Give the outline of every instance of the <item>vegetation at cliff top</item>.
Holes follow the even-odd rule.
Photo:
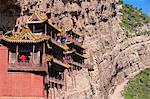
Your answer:
[[[122,13],[121,17],[121,21],[120,24],[124,30],[125,32],[126,37],[131,37],[133,35],[138,36],[136,35],[147,34],[150,32],[146,32],[139,34],[140,33],[136,34],[137,32],[139,30],[136,30],[136,27],[141,26],[139,25],[145,24],[150,22],[150,17],[147,15],[141,12],[141,9],[134,8],[133,6],[128,4],[124,4],[122,0],[120,0],[119,3],[120,4],[122,5],[121,13]],[[133,34],[134,32],[135,34]]]
[[[146,69],[142,71],[137,75],[136,74],[135,78],[128,82],[128,85],[126,89],[124,90],[123,95],[125,99],[150,99],[150,68],[148,69]]]

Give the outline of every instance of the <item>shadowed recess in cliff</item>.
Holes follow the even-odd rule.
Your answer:
[[[12,29],[15,25],[16,24],[16,20],[20,15],[21,9],[17,2],[17,0],[0,0],[0,30],[6,32],[10,30],[12,30]]]
[[[76,3],[80,6],[81,6],[81,1],[86,1],[84,0],[62,0],[62,1],[64,4],[71,3],[69,4]],[[90,0],[88,0],[88,1],[89,1]]]

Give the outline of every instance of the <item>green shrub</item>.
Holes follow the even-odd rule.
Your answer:
[[[130,37],[134,35],[134,33],[135,35],[137,31],[136,28],[137,27],[140,25],[145,24],[150,22],[150,17],[145,14],[141,12],[141,9],[134,8],[133,6],[128,4],[124,4],[122,0],[120,0],[119,3],[120,4],[122,5],[121,13],[122,13],[121,19],[121,23],[120,24],[123,29],[124,29],[125,35],[126,37]],[[140,35],[139,33],[138,35]]]
[[[136,76],[135,77],[135,78],[128,82],[128,87],[124,90],[123,95],[125,99],[150,99],[150,93],[149,95],[150,91],[150,68],[148,69],[146,69],[142,71]]]

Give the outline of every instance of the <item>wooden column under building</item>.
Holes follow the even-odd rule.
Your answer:
[[[66,74],[68,74],[68,70],[66,69],[64,72],[64,85],[63,90],[66,91],[67,91],[67,81]]]
[[[51,99],[52,99],[52,82],[50,82],[50,87],[49,92],[50,96],[49,94],[50,98]]]

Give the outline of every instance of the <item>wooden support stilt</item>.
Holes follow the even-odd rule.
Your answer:
[[[54,87],[53,85],[52,92],[52,99],[54,99]],[[54,84],[54,83],[53,82],[53,84]]]
[[[74,83],[76,89],[76,78],[75,80],[76,74],[74,77]]]
[[[55,88],[56,90],[55,82],[54,84],[54,88],[53,92],[54,96],[54,99],[56,99],[55,92]]]
[[[50,99],[52,99],[52,83],[50,81]]]
[[[75,66],[75,75],[77,75],[77,70],[78,72],[77,67],[77,66]]]
[[[66,79],[65,74],[69,73],[68,72],[67,68],[64,72],[64,90],[67,91],[67,81],[66,83],[67,79],[67,77]]]
[[[64,75],[64,71],[62,74],[62,80],[63,84],[62,85],[62,89],[60,89],[64,91],[64,87],[65,83],[64,82],[65,80]]]
[[[56,99],[55,94],[56,85],[54,81],[54,89],[53,87],[54,91],[53,89],[54,99]],[[53,70],[55,71],[53,71],[55,76],[56,76],[56,69]],[[55,78],[56,80],[56,77]]]
[[[71,71],[71,73],[72,85],[74,88],[74,83],[73,74]]]
[[[71,67],[71,73],[73,73],[73,67]]]

